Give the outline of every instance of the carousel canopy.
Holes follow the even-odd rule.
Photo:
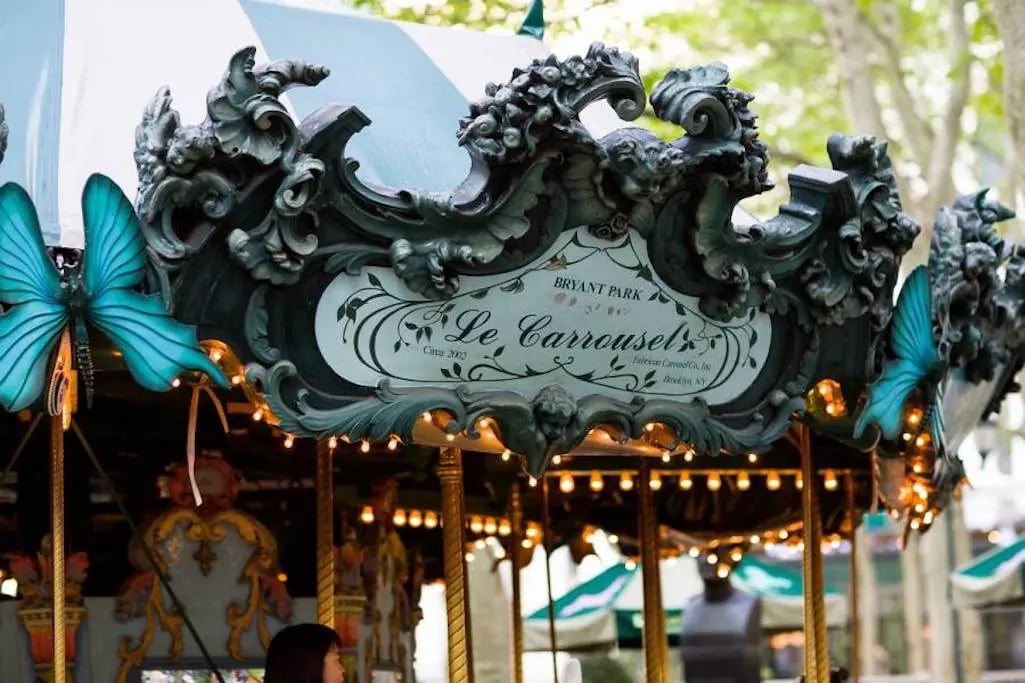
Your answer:
[[[117,0],[41,0],[15,4],[0,15],[0,63],[18,66],[0,71],[0,94],[10,131],[8,150],[0,169],[0,184],[13,180],[26,188],[35,201],[48,246],[83,247],[81,192],[87,178],[97,172],[110,176],[132,197],[136,190],[135,132],[146,106],[162,86],[168,87],[184,124],[204,120],[208,92],[237,50],[253,45],[257,63],[300,58],[329,67],[331,75],[315,88],[299,88],[280,98],[298,120],[329,104],[356,103],[374,124],[351,141],[346,153],[360,163],[359,177],[367,183],[441,191],[456,187],[470,171],[470,157],[456,143],[456,124],[489,82],[505,82],[514,68],[546,53],[545,45],[533,38],[385,21],[359,15],[339,2],[289,2],[285,0],[152,0],[132,4]],[[622,124],[604,103],[587,113],[586,124],[598,136]]]
[[[639,641],[641,637],[643,604],[642,576],[638,565],[623,562],[612,566],[591,579],[572,588],[554,602],[558,647],[567,650],[620,641]],[[786,630],[803,628],[803,580],[799,574],[752,556],[745,556],[730,575],[736,588],[760,597],[762,601],[762,627],[767,630]],[[674,561],[665,560],[660,563],[660,583],[671,636],[678,633],[680,620],[687,603],[705,590],[695,559],[682,558]],[[526,617],[523,624],[527,649],[549,649],[548,609],[544,606]],[[833,588],[826,587],[826,622],[833,628],[847,623],[846,599]]]
[[[991,550],[958,569],[951,577],[953,602],[956,606],[964,608],[976,608],[1018,601],[1025,599],[1025,537],[1020,537],[1012,544]]]

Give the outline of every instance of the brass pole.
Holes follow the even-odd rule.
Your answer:
[[[469,639],[470,622],[466,609],[466,572],[464,538],[462,452],[457,448],[442,448],[440,454],[438,473],[441,484],[444,570],[446,585],[446,604],[447,612],[449,679],[450,683],[473,683],[473,672]]]
[[[850,528],[850,578],[849,595],[850,609],[849,614],[851,641],[850,668],[851,680],[857,683],[860,679],[860,646],[861,632],[858,605],[858,568],[857,553],[864,551],[858,547],[855,514],[855,483],[853,474],[849,474],[846,478],[846,502],[847,512]]]
[[[64,459],[64,439],[63,416],[59,414],[50,417],[51,435],[50,481],[51,507],[52,603],[53,643],[53,683],[65,683],[67,677],[66,664],[65,583],[65,552]]]
[[[811,433],[805,424],[795,423],[799,438],[803,482],[802,495],[804,542],[803,557],[803,579],[806,683],[829,683],[830,668],[825,618],[823,561],[821,545],[822,541],[822,523],[817,479],[812,461]]]
[[[545,566],[548,604],[547,609],[552,668],[554,683],[559,683],[557,656],[557,638],[555,624],[555,614],[551,575],[550,556],[552,550],[551,535],[551,524],[549,508],[549,483],[547,477],[542,477],[542,521],[543,529],[542,541],[545,553]]]
[[[512,603],[513,675],[513,683],[523,683],[524,679],[523,662],[524,651],[521,594],[521,577],[522,565],[521,558],[523,533],[522,528],[523,519],[519,483],[513,483],[510,502],[511,532]]]
[[[660,585],[658,527],[652,490],[650,484],[650,471],[647,462],[642,462],[637,483],[643,597],[643,628],[642,633],[646,673],[646,680],[653,683],[668,683],[668,658],[667,637]]]
[[[333,454],[326,440],[319,440],[317,444],[316,463],[316,511],[317,581],[317,615],[320,624],[334,628],[335,606],[335,576],[334,545]]]

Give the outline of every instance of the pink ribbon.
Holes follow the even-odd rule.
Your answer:
[[[209,396],[217,411],[224,432],[228,434],[229,428],[227,418],[223,405],[211,386],[205,383],[193,385],[190,404],[187,441],[187,467],[190,484],[196,507],[200,507],[202,503],[202,498],[195,475],[196,447],[196,435],[198,416],[199,398],[201,393],[205,393]]]

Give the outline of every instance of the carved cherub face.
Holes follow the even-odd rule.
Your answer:
[[[634,201],[647,201],[660,192],[680,153],[649,132],[637,129],[625,129],[604,140],[609,159],[609,167],[621,193],[627,198]]]

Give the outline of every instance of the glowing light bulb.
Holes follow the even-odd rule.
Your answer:
[[[533,523],[529,523],[526,532],[526,537],[532,540],[536,540],[541,536],[541,532],[539,526]]]
[[[608,535],[607,539],[609,543],[614,545],[619,543],[619,539],[618,535],[614,534],[609,534],[611,535]]]
[[[486,547],[487,543],[484,539],[477,539],[474,544],[474,548],[478,550],[482,550]]]
[[[411,528],[419,528],[423,523],[423,517],[421,511],[417,510],[411,510],[408,517],[408,523]]]
[[[917,426],[921,422],[923,415],[921,409],[915,408],[910,411],[907,419],[909,425],[913,426]]]
[[[761,541],[761,539],[759,535],[755,534],[751,536],[749,540],[752,545],[758,545]]]
[[[781,529],[778,534],[778,538],[781,540],[785,540],[789,537],[789,533],[787,529]]]
[[[692,462],[694,458],[695,453],[694,453],[693,449],[688,449],[684,454],[684,462]]]
[[[401,509],[396,509],[393,515],[393,524],[398,527],[402,527],[407,523],[408,519],[405,510],[400,508]]]
[[[177,388],[181,386],[181,380],[178,378],[174,378],[171,383],[172,388]]]
[[[472,516],[470,522],[470,529],[472,533],[478,534],[483,531],[483,521],[481,517],[477,516]]]
[[[750,452],[747,457],[750,464],[751,463],[752,464],[757,463],[758,459],[758,454],[753,452]]]
[[[838,487],[838,482],[836,474],[833,470],[826,470],[824,474],[824,486],[827,491],[835,491]]]
[[[328,448],[331,450],[336,450],[338,443],[337,437],[331,436],[328,440]]]
[[[451,433],[447,433],[445,438],[448,442],[452,442],[456,439],[456,435]]]
[[[214,363],[218,363],[223,357],[223,353],[220,349],[216,349],[211,352],[210,357]]]
[[[733,548],[730,552],[730,559],[734,562],[740,562],[743,557],[743,551],[739,548]]]
[[[931,510],[927,511],[923,517],[923,521],[926,525],[930,525],[934,519],[934,514]]]
[[[252,418],[254,422],[259,422],[264,418],[264,414],[262,409],[257,409],[252,413]]]
[[[562,460],[562,456],[557,454],[552,457],[552,458],[551,462],[553,466],[557,466],[561,464]]]
[[[429,412],[425,412],[421,415],[421,419],[425,422],[431,422],[432,420],[432,414]]]
[[[799,472],[795,477],[795,487],[799,490],[803,490],[803,475]]]
[[[493,536],[497,532],[498,524],[496,519],[492,517],[486,517],[484,521],[483,529],[485,534],[489,536]]]
[[[435,529],[438,525],[438,518],[436,513],[432,511],[425,512],[423,523],[424,521],[424,527],[428,529]]]
[[[629,571],[633,571],[637,568],[637,564],[636,562],[632,560],[628,560],[625,564],[625,568]]]
[[[511,456],[511,451],[508,449],[504,449],[501,455],[501,458],[503,462],[507,462],[510,460]]]
[[[284,448],[289,449],[293,448],[295,442],[295,438],[292,434],[287,434],[284,439],[283,444]]]
[[[528,479],[528,486],[532,488],[536,487],[538,482],[536,478],[534,476],[530,476]]]
[[[521,540],[521,547],[525,549],[528,549],[532,548],[533,544],[531,540],[525,538]]]
[[[628,491],[633,489],[634,483],[632,476],[629,472],[622,472],[620,475],[620,480],[619,485],[621,490]]]
[[[365,439],[361,439],[360,451],[365,454],[370,452],[371,448],[371,445],[369,441]]]
[[[604,487],[604,479],[600,472],[596,471],[591,473],[589,483],[590,490],[597,493],[602,491]]]
[[[243,380],[243,379],[241,375],[233,375],[231,379],[231,384],[237,386],[241,384]]]
[[[781,486],[781,479],[779,473],[776,471],[770,471],[766,477],[766,485],[768,490],[773,491],[779,490]]]
[[[750,487],[751,482],[749,476],[747,472],[740,472],[737,477],[737,486],[739,490],[743,491],[747,491]]]
[[[717,564],[719,560],[718,556],[714,553],[709,553],[706,558],[707,564],[712,565]]]
[[[915,441],[915,446],[919,448],[923,448],[927,446],[931,438],[926,434],[919,434]]]
[[[920,520],[916,518],[911,520],[910,525],[911,529],[915,530],[919,529],[921,525]]]
[[[656,425],[653,423],[648,423],[644,425],[644,430],[649,433],[653,432],[655,429]]]
[[[720,490],[722,482],[719,473],[715,472],[710,472],[707,477],[707,486],[708,490],[714,492]]]
[[[915,461],[912,466],[912,469],[915,474],[921,474],[924,470],[924,465],[920,462]]]
[[[730,571],[729,567],[726,565],[720,565],[717,569],[717,576],[721,579],[725,579],[729,577]]]
[[[511,524],[508,519],[502,518],[499,523],[498,530],[499,535],[505,537],[511,535]]]
[[[663,463],[668,464],[671,460],[671,455],[670,451],[667,450],[662,453],[661,459]]]
[[[470,551],[465,554],[465,561],[468,563],[472,563],[475,559],[475,554],[471,551]]]
[[[649,486],[652,491],[659,491],[662,487],[662,481],[659,473],[653,471],[650,476]]]
[[[692,547],[688,552],[688,554],[691,558],[695,558],[699,557],[700,553],[700,549],[696,547]]]
[[[693,482],[690,477],[689,473],[683,471],[679,476],[678,485],[681,490],[689,490],[693,487]]]
[[[834,550],[839,549],[841,545],[841,541],[838,537],[834,537],[830,542],[830,547]]]
[[[374,512],[371,506],[367,505],[362,508],[360,516],[360,520],[365,524],[369,524],[373,522],[375,518]]]
[[[390,438],[387,446],[388,450],[393,451],[397,450],[400,442],[397,437]]]

